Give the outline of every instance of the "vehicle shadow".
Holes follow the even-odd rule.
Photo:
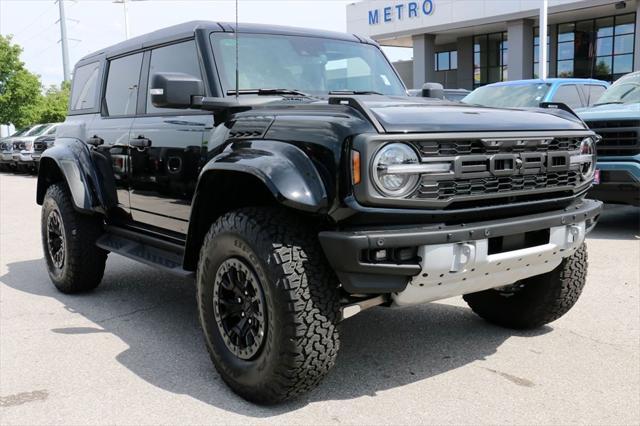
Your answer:
[[[271,417],[298,409],[316,401],[352,399],[424,380],[490,356],[511,336],[533,336],[550,332],[551,327],[522,333],[491,326],[478,318],[467,308],[441,304],[434,304],[397,310],[376,308],[353,317],[341,325],[342,347],[336,366],[319,388],[296,400],[273,407],[260,407],[244,401],[229,390],[218,375],[208,357],[197,319],[194,284],[191,280],[174,277],[111,254],[103,282],[97,290],[89,294],[69,296],[57,292],[49,281],[42,259],[11,263],[6,274],[0,277],[0,282],[14,289],[41,297],[51,297],[62,303],[68,311],[81,315],[93,323],[90,327],[84,322],[51,329],[52,333],[60,333],[61,345],[91,333],[113,333],[129,347],[115,357],[120,364],[148,383],[175,394],[184,394],[221,409],[257,418]]]
[[[640,239],[640,208],[631,206],[607,204],[604,209],[594,230],[588,235],[588,239],[619,240],[636,240]]]

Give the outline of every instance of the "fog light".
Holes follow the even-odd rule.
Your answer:
[[[374,259],[377,261],[382,261],[387,259],[387,250],[385,249],[381,249],[383,250],[376,250],[374,253]]]

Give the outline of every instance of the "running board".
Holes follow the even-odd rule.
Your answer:
[[[167,247],[159,247],[149,243],[149,237],[139,239],[117,234],[115,229],[110,233],[108,228],[107,233],[98,238],[96,245],[101,248],[110,252],[116,253],[148,265],[162,269],[173,274],[185,277],[190,277],[194,275],[194,272],[185,270],[182,266],[183,258],[183,253],[179,250],[172,250]]]

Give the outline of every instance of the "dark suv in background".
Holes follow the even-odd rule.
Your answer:
[[[181,276],[195,276],[199,316],[209,354],[224,381],[237,393],[257,403],[274,403],[300,394],[316,386],[335,363],[340,344],[338,322],[372,306],[402,307],[462,295],[476,313],[493,323],[512,328],[537,328],[560,317],[574,305],[586,281],[585,235],[596,223],[602,203],[583,198],[592,184],[595,162],[595,135],[575,116],[559,109],[501,110],[408,96],[402,82],[375,42],[357,35],[248,24],[189,22],[120,43],[85,57],[75,67],[68,120],[57,129],[55,144],[41,155],[36,200],[42,207],[42,242],[50,278],[62,293],[89,291],[101,282],[108,252],[114,252]]]

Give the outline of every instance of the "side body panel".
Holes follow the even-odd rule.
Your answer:
[[[206,136],[211,129],[213,118],[210,114],[204,115],[191,115],[177,116],[152,116],[135,118],[131,133],[131,139],[147,138],[151,144],[148,148],[130,148],[131,170],[130,202],[132,217],[134,221],[174,231],[183,234],[187,233],[191,203],[199,174],[205,158],[207,140]]]

